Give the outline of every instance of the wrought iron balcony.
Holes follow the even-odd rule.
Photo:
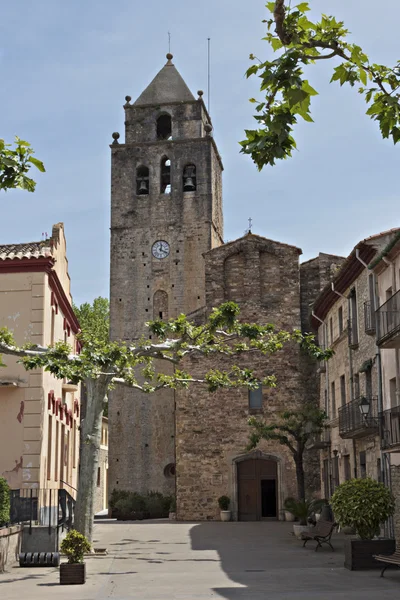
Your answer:
[[[381,421],[382,431],[381,435],[382,441],[382,447],[385,449],[389,449],[395,447],[400,447],[400,406],[396,406],[389,409],[381,413]]]
[[[379,422],[376,396],[366,398],[364,397],[356,399],[339,408],[339,435],[345,439],[354,439],[364,437],[378,432],[379,428]],[[367,415],[363,415],[360,409],[360,403],[369,402],[369,411]]]
[[[348,322],[348,345],[352,348],[357,348],[359,344],[358,327],[357,321],[355,320],[349,319]]]
[[[400,348],[400,290],[377,309],[377,321],[378,329],[377,344],[384,348]]]
[[[369,335],[374,335],[376,331],[375,318],[375,313],[372,309],[371,302],[365,302],[364,305],[364,317],[365,329],[365,333]]]

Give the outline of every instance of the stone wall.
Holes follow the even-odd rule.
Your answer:
[[[250,413],[248,392],[244,389],[220,390],[212,394],[203,386],[194,386],[187,391],[176,391],[176,407],[177,515],[180,520],[203,520],[219,518],[218,497],[226,493],[231,499],[231,508],[235,519],[238,513],[237,460],[254,455],[246,450],[250,432],[248,421]],[[236,300],[241,308],[241,318],[262,324],[273,323],[284,330],[301,329],[299,252],[297,248],[252,235],[248,235],[205,254],[207,312],[225,300]],[[315,376],[316,365],[303,357],[296,344],[290,344],[273,356],[244,355],[234,361],[238,365],[253,369],[259,378],[274,373],[277,378],[277,388],[263,390],[263,407],[257,414],[271,424],[283,410],[296,408],[309,398],[310,390],[319,384]],[[271,457],[278,463],[278,513],[281,518],[284,499],[289,496],[297,496],[296,475],[292,455],[288,449],[276,442],[263,440],[256,449],[263,456]],[[227,370],[233,361],[222,356],[206,359],[188,358],[183,368],[197,377],[202,377],[209,368]],[[319,484],[312,475],[307,478],[310,494]],[[310,470],[316,471],[315,460],[311,459]],[[308,371],[303,370],[302,361],[306,361]]]
[[[396,508],[394,517],[394,521],[395,537],[397,541],[397,547],[399,547],[400,541],[400,466],[395,466],[391,465],[391,489],[396,499]]]
[[[208,119],[202,99],[160,105],[158,101],[153,105],[125,105],[126,144],[112,144],[110,329],[112,338],[130,341],[149,335],[145,322],[153,318],[171,318],[198,310],[205,305],[205,281],[204,252],[222,243],[222,164],[213,138],[205,133],[205,124]],[[174,391],[166,390],[150,395],[133,390],[119,388],[111,393],[109,407],[110,442],[109,451],[110,492],[113,488],[144,492],[150,489],[172,494],[175,484],[174,479],[165,477],[164,468],[175,461]],[[172,122],[172,139],[156,139],[156,121],[160,114],[170,114]],[[142,166],[149,169],[149,194],[138,196],[136,184],[137,169]],[[196,191],[184,191],[183,170],[189,163],[196,166]],[[161,163],[166,158],[170,160],[171,193],[161,193]],[[152,245],[159,240],[169,243],[169,255],[162,259],[152,256]]]
[[[377,415],[378,411],[378,367],[376,359],[376,349],[375,336],[366,334],[365,327],[364,302],[369,301],[368,270],[363,268],[359,274],[340,295],[336,294],[334,303],[324,317],[328,344],[334,351],[334,356],[329,360],[320,374],[321,381],[320,390],[320,405],[328,411],[331,434],[331,448],[321,451],[321,461],[329,461],[330,479],[330,490],[323,490],[328,497],[333,491],[335,486],[347,478],[365,476],[380,480],[380,446]],[[364,433],[360,432],[349,433],[341,437],[339,431],[339,415],[341,407],[352,401],[357,401],[363,395],[372,401],[371,414],[375,414],[376,428],[363,427],[362,420],[360,430],[364,429]],[[357,297],[358,344],[350,348],[348,335],[349,303],[348,297],[354,288]],[[333,463],[336,451],[338,462],[338,478],[334,472]],[[345,378],[345,395],[342,399],[341,388],[341,376]],[[354,404],[355,416],[359,416],[359,407]],[[322,325],[319,329],[319,338],[323,338]],[[341,309],[343,318],[339,319],[339,309]],[[321,464],[321,476],[323,480],[323,470]],[[340,418],[344,419],[344,412]],[[334,395],[332,384],[334,382]],[[366,368],[367,363],[371,368]]]
[[[18,558],[21,546],[22,534],[22,525],[16,525],[11,527],[0,529],[0,574],[14,566]]]

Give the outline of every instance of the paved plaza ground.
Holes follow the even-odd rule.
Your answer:
[[[59,586],[59,570],[51,568],[23,569],[15,566],[0,576],[0,600],[45,600],[49,599],[96,600],[110,599],[165,600],[216,600],[222,598],[230,600],[375,600],[396,599],[400,593],[400,570],[387,570],[384,579],[379,578],[380,571],[351,572],[343,568],[343,535],[335,535],[332,541],[337,551],[333,552],[327,547],[315,553],[312,545],[303,550],[301,543],[290,535],[291,525],[287,523],[268,522],[252,523],[175,523],[162,520],[146,522],[128,522],[102,521],[95,524],[95,547],[108,547],[108,555],[103,557],[91,557],[87,559],[88,580],[84,586]]]

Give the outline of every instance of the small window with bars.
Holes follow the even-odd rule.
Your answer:
[[[262,386],[260,385],[257,389],[251,390],[250,389],[248,393],[249,407],[249,411],[259,411],[262,409],[263,399],[262,390]]]

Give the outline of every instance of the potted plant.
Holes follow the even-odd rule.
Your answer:
[[[373,539],[380,534],[380,525],[394,514],[395,504],[395,498],[389,489],[383,484],[369,478],[363,479],[353,479],[345,482],[338,486],[332,498],[331,502],[335,517],[335,521],[342,527],[354,527],[358,538],[348,538],[345,542],[345,567],[351,570],[381,568],[372,556],[375,554],[392,554],[395,550],[395,540],[387,539]]]
[[[288,509],[286,509],[286,505],[288,502],[288,506],[293,506],[293,504],[295,501],[295,499],[290,497],[285,500],[284,505],[285,510],[284,511],[285,521],[291,522],[295,521],[295,515]]]
[[[292,498],[287,498],[284,503],[284,510],[292,515],[299,523],[293,525],[293,531],[296,537],[300,538],[303,531],[309,531],[310,527],[308,524],[308,519],[326,503],[326,500],[300,500],[298,501]]]
[[[68,559],[68,563],[62,563],[60,566],[60,585],[84,584],[86,580],[86,564],[83,562],[84,554],[90,552],[92,546],[84,535],[75,530],[70,530],[64,539],[61,544],[61,552],[66,555]]]
[[[176,500],[174,496],[173,498],[172,496],[171,501],[169,508],[169,519],[172,520],[176,520]]]
[[[224,522],[230,521],[231,517],[231,512],[229,509],[230,503],[230,499],[228,496],[224,495],[218,499],[218,505],[219,503],[221,521],[226,521]]]

